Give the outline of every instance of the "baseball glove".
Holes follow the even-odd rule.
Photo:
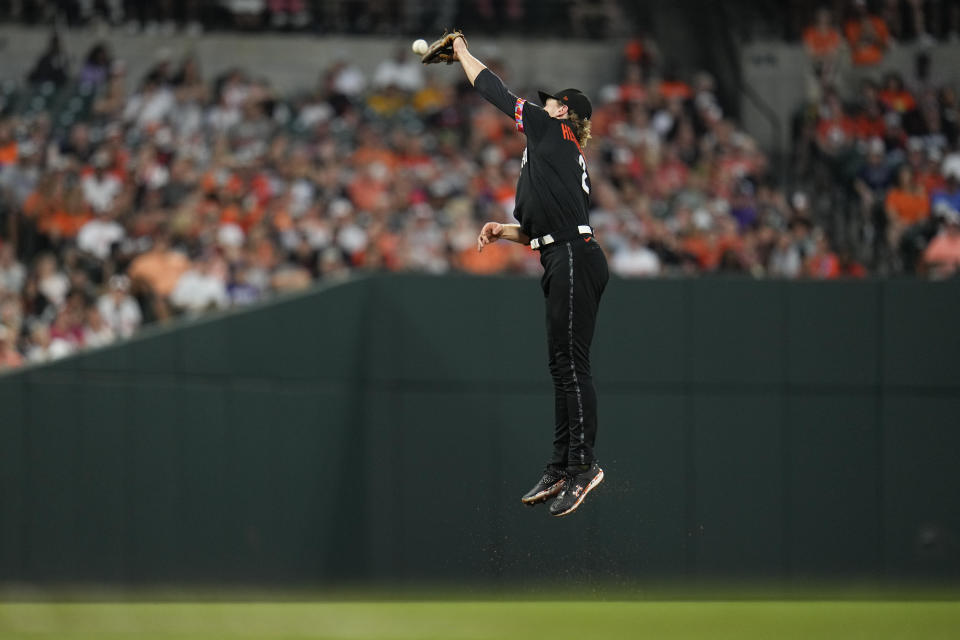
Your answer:
[[[457,29],[449,33],[446,33],[440,38],[430,44],[425,54],[424,53],[421,60],[423,64],[434,64],[443,62],[450,64],[457,60],[454,52],[453,45],[454,41],[458,38],[465,38],[462,32]]]

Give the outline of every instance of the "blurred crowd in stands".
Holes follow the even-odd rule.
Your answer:
[[[696,0],[638,2],[630,0],[153,0],[0,0],[0,21],[47,26],[55,22],[73,29],[94,26],[149,33],[198,32],[217,30],[272,31],[296,31],[309,33],[394,34],[408,35],[437,32],[455,25],[475,34],[520,34],[553,37],[602,38],[627,34],[635,25],[649,26],[657,11],[672,4],[689,10],[698,7]],[[805,38],[811,12],[820,4],[843,23],[843,37],[850,36],[849,20],[856,17],[860,8],[851,0],[727,0],[723,3],[727,27],[746,38],[773,37],[794,41]],[[867,0],[866,4],[877,21],[852,27],[869,37],[876,28],[878,40],[905,41],[960,38],[960,4],[955,0]]]
[[[538,254],[526,248],[499,242],[478,255],[475,245],[479,224],[490,219],[509,221],[524,142],[511,121],[482,100],[462,78],[423,67],[405,48],[367,75],[346,60],[325,68],[317,85],[296,95],[278,95],[266,80],[235,69],[208,82],[203,79],[200,59],[162,52],[143,78],[130,78],[106,41],[91,48],[77,68],[70,68],[56,35],[23,83],[0,88],[0,369],[55,358],[131,335],[144,325],[174,317],[254,303],[268,296],[366,272],[539,274]],[[798,119],[798,183],[787,190],[758,146],[726,112],[707,72],[681,77],[671,71],[651,39],[633,39],[621,50],[622,80],[594,94],[593,139],[585,150],[593,182],[591,219],[615,273],[627,277],[714,273],[781,278],[838,278],[915,271],[948,277],[960,266],[960,162],[957,151],[957,107],[954,91],[888,77],[879,86],[864,80],[857,101],[843,102],[816,52],[811,52],[820,90]],[[509,66],[487,61],[511,86]],[[530,97],[535,87],[512,87]],[[833,209],[840,196],[851,207]]]
[[[789,40],[802,39],[805,44],[811,44],[812,27],[831,17],[836,21],[837,36],[848,43],[856,56],[872,57],[875,53],[868,50],[877,46],[881,51],[894,42],[907,43],[918,41],[930,42],[936,40],[944,41],[960,37],[960,4],[953,0],[824,0],[817,2],[802,0],[787,0],[782,5],[785,14],[778,17],[787,29],[782,33]],[[822,31],[819,36],[821,44],[832,48],[834,36]],[[811,22],[812,13],[818,14]]]
[[[794,120],[795,149],[794,168],[798,180],[816,194],[813,210],[836,246],[844,247],[877,274],[927,273],[934,277],[953,275],[960,260],[960,106],[955,86],[932,83],[930,44],[938,37],[956,33],[960,3],[910,2],[886,2],[874,7],[862,0],[852,0],[844,20],[838,20],[829,8],[820,8],[802,38],[811,63],[809,98]],[[912,74],[906,78],[898,69],[885,65],[887,55],[898,39],[917,40]],[[946,31],[931,16],[945,17],[952,30]],[[839,71],[848,64],[847,73]]]
[[[613,0],[217,0],[35,0],[8,0],[0,3],[0,19],[30,24],[47,24],[58,21],[70,27],[99,26],[137,32],[169,34],[179,31],[197,34],[203,31],[229,29],[249,31],[275,30],[320,33],[380,34],[438,33],[455,25],[470,25],[470,33],[515,33],[598,38],[622,34],[629,22],[624,17],[636,11],[636,3]]]

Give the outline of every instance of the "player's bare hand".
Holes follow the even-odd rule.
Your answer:
[[[483,247],[500,239],[503,233],[503,224],[496,222],[487,222],[482,228],[478,237],[478,252],[482,252]]]
[[[463,37],[459,37],[454,40],[452,45],[455,56],[461,52],[466,51],[467,47],[466,41]]]

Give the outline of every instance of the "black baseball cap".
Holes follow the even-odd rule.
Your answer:
[[[588,98],[580,90],[571,88],[552,94],[542,91],[538,91],[539,96],[544,106],[547,98],[552,98],[563,104],[567,105],[569,109],[584,119],[590,119],[592,112],[592,106]]]

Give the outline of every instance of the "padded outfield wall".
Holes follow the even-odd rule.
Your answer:
[[[552,405],[539,289],[535,279],[391,276],[358,280],[267,305],[147,333],[129,342],[58,362],[0,376],[0,582],[207,583],[293,583],[480,581],[522,585],[558,578],[601,583],[640,578],[766,577],[794,579],[844,577],[960,577],[960,285],[909,281],[815,283],[714,279],[611,282],[601,313],[594,360],[600,403],[598,454],[609,478],[581,511],[561,520],[518,502],[549,453]]]

